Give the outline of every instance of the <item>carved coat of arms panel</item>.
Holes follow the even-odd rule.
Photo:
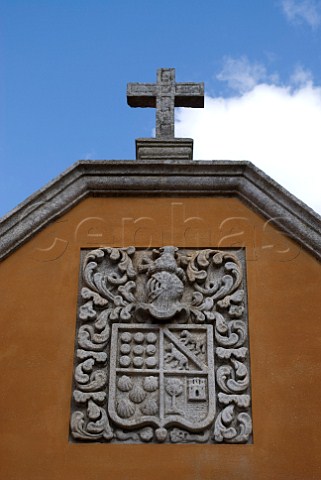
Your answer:
[[[108,247],[82,252],[71,421],[71,440],[117,443],[251,443],[252,435],[245,266],[244,250],[220,249],[189,249],[166,246],[155,249],[116,248]]]

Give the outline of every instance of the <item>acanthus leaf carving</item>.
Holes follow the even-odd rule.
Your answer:
[[[81,295],[83,299],[92,299],[94,305],[103,306],[107,305],[108,303],[108,301],[100,296],[98,293],[93,291],[86,287],[83,287],[81,290]]]
[[[252,431],[252,425],[251,418],[246,412],[242,412],[238,414],[235,414],[235,409],[234,405],[229,405],[223,409],[218,416],[215,423],[214,434],[214,438],[217,442],[238,443],[243,443],[247,442],[250,435]]]
[[[71,423],[71,429],[73,437],[83,440],[98,440],[103,438],[110,441],[114,436],[109,424],[106,412],[104,409],[95,404],[94,400],[88,400],[87,417],[90,421],[86,422],[86,418],[83,412],[77,411],[72,414]]]
[[[196,433],[191,433],[185,430],[177,428],[173,428],[169,433],[170,439],[172,443],[189,443],[193,442],[198,443],[207,443],[209,439],[210,434],[209,431],[203,432],[202,434]]]
[[[104,352],[96,352],[88,351],[80,349],[77,349],[77,358],[81,360],[83,359],[92,358],[98,362],[105,362],[107,359],[107,354]]]
[[[248,408],[250,405],[250,396],[245,394],[241,395],[237,394],[226,394],[221,392],[219,393],[218,394],[218,399],[220,403],[224,405],[228,405],[232,403],[240,407]]]
[[[248,350],[246,347],[234,348],[229,348],[217,347],[216,350],[216,354],[218,358],[223,359],[227,359],[231,358],[231,356],[235,357],[236,359],[240,359],[245,360],[247,356]]]
[[[89,382],[90,378],[89,374],[84,372],[92,372],[93,365],[95,364],[95,360],[92,358],[88,358],[88,359],[78,365],[75,370],[75,380],[76,380],[78,384],[85,384]]]
[[[90,325],[82,325],[79,329],[78,338],[78,342],[79,346],[86,350],[101,351],[104,346],[105,346],[106,342],[105,340],[100,341],[100,337],[99,334],[96,334],[94,328]]]
[[[153,428],[149,427],[145,427],[135,431],[126,431],[119,429],[116,430],[115,433],[116,438],[122,441],[136,441],[141,440],[145,443],[146,443],[150,442],[153,438],[154,436],[154,432]]]
[[[228,393],[232,393],[241,392],[247,389],[249,385],[249,378],[247,368],[244,364],[236,360],[231,360],[233,367],[230,365],[224,365],[218,368],[217,373],[217,382],[220,387],[224,392]]]
[[[211,442],[242,443],[250,441],[251,431],[247,328],[245,304],[245,282],[240,252],[212,249],[194,250],[167,246],[152,250],[145,249],[106,247],[93,250],[84,255],[78,321],[73,399],[75,407],[71,419],[71,434],[74,439],[92,441],[135,442],[207,443]],[[206,421],[197,416],[202,409],[208,409]],[[216,384],[217,403],[212,396]],[[214,372],[214,357],[218,363]],[[160,398],[159,383],[163,385]]]
[[[83,384],[81,387],[83,392],[90,392],[94,391],[99,390],[105,386],[107,381],[107,376],[105,371],[101,370],[97,370],[91,374],[89,383]]]
[[[91,399],[98,402],[104,402],[106,399],[106,392],[102,391],[98,392],[83,392],[79,390],[75,389],[73,393],[73,397],[76,403],[79,404],[88,402]]]
[[[219,345],[225,347],[232,347],[234,348],[243,346],[246,336],[246,327],[243,321],[239,320],[232,320],[228,322],[225,319],[223,315],[216,311],[215,316],[216,323],[215,330],[215,337]]]
[[[79,318],[82,320],[91,320],[95,319],[97,315],[96,312],[93,307],[93,301],[90,300],[80,307],[79,312]]]

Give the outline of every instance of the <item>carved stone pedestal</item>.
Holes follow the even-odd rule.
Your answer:
[[[138,138],[136,141],[136,160],[193,160],[193,140],[188,138],[175,138],[171,139],[149,138]]]

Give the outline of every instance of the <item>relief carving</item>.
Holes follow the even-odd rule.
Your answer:
[[[78,316],[71,423],[71,437],[73,441],[84,441],[146,443],[250,443],[252,433],[250,403],[250,382],[243,251],[209,249],[197,250],[166,246],[153,250],[129,248],[102,248],[82,253],[82,272]]]

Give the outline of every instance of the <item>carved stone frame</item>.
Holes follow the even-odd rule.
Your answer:
[[[116,248],[108,247],[82,251],[75,356],[70,438],[72,442],[86,441],[118,443],[252,443],[252,435],[246,281],[245,249],[185,248],[168,246],[155,249]]]

